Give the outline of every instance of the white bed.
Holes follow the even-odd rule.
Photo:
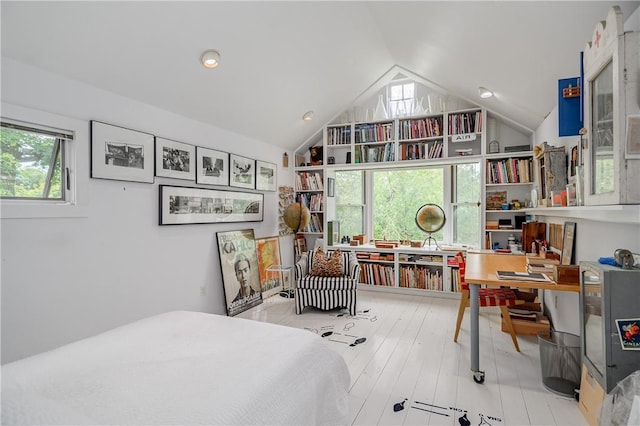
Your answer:
[[[181,425],[194,424],[345,424],[348,413],[347,393],[351,379],[345,362],[339,355],[326,346],[320,337],[307,331],[250,320],[194,312],[176,311],[141,320],[51,351],[2,366],[2,424],[133,424],[142,425],[165,424]]]

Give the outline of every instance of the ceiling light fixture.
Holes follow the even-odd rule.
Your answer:
[[[314,115],[314,111],[307,111],[302,117],[303,120],[306,121],[310,121],[313,119]]]
[[[214,68],[218,66],[220,61],[220,53],[215,50],[208,50],[203,53],[201,57],[201,61],[204,67],[209,68]]]
[[[478,90],[481,98],[489,98],[493,96],[494,94],[493,92],[486,88],[481,86]]]

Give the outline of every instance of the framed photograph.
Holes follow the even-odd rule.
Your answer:
[[[277,183],[277,173],[276,164],[261,161],[257,159],[256,164],[256,189],[259,190],[272,191],[276,191]]]
[[[327,196],[330,197],[334,197],[335,195],[335,179],[333,178],[328,178],[327,181]]]
[[[230,186],[249,189],[255,189],[255,160],[233,154],[230,154]]]
[[[259,193],[251,193],[210,189],[160,185],[159,189],[160,201],[160,214],[159,225],[166,225],[216,223],[249,222],[262,221],[264,213],[264,195]]]
[[[229,184],[229,155],[228,153],[201,147],[196,147],[196,183],[201,184],[206,184],[228,186]]]
[[[263,299],[278,293],[282,290],[284,281],[279,240],[278,236],[256,238],[256,246],[261,290]]]
[[[161,177],[165,177],[195,181],[195,146],[184,143],[156,137],[155,146],[156,172],[156,176]]]
[[[124,128],[92,120],[90,124],[91,136],[91,178],[97,178],[148,183],[154,183],[154,165],[153,161],[154,155],[154,135]]]
[[[507,203],[507,191],[497,191],[489,192],[489,190],[486,194],[486,210],[501,210],[503,205]]]
[[[561,265],[571,265],[573,261],[573,253],[575,242],[576,222],[565,222],[564,227],[562,246],[561,259]]]
[[[253,229],[216,232],[227,312],[227,316],[234,316],[250,308],[262,303],[262,295],[260,288],[259,268]]]
[[[571,148],[570,152],[570,156],[568,164],[568,176],[569,182],[574,182],[576,178],[576,174],[577,170],[576,168],[579,164],[579,156],[578,145],[576,145]]]

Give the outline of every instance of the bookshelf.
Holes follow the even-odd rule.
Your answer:
[[[425,160],[443,158],[443,142],[444,138],[443,115],[435,115],[422,117],[405,119],[400,119],[398,125],[399,135],[398,137],[399,149],[398,161]]]
[[[338,249],[355,252],[357,258],[361,266],[361,277],[360,284],[362,288],[378,291],[423,294],[427,293],[434,296],[454,298],[458,297],[459,287],[459,280],[457,276],[457,266],[452,264],[456,251],[449,251],[431,250],[401,246],[393,248],[379,248],[371,244],[356,246],[338,244],[330,247],[332,249]]]
[[[446,115],[447,123],[447,136],[448,150],[447,148],[448,157],[465,156],[477,156],[482,154],[482,140],[483,132],[484,114],[481,109],[473,109],[471,110],[450,113]]]
[[[297,167],[295,173],[295,183],[296,199],[308,208],[310,212],[310,223],[297,235],[305,237],[306,243],[306,247],[314,247],[315,239],[322,238],[324,230],[325,209],[326,195],[324,190],[325,186],[324,179],[324,168],[316,166],[308,166],[306,167]]]

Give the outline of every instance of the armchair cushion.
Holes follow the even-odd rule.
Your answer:
[[[313,255],[312,265],[309,275],[319,277],[339,277],[344,275],[344,271],[341,253],[340,250],[333,251],[328,258],[323,249],[316,249]]]

